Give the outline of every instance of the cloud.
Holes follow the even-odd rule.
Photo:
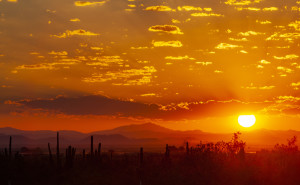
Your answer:
[[[199,64],[205,66],[212,65],[212,62],[196,62],[194,63]]]
[[[220,70],[216,70],[213,72],[219,74],[224,73],[224,72]]]
[[[123,86],[130,85],[142,85],[150,83],[152,78],[152,74],[158,71],[152,66],[144,66],[143,68],[139,69],[130,69],[119,71],[109,71],[103,74],[104,73],[95,73],[88,77],[83,78],[82,81],[88,83],[98,83],[110,81],[120,81],[118,82],[111,83],[114,85],[125,85]]]
[[[130,49],[134,50],[138,50],[149,49],[149,47],[145,46],[140,46],[136,47],[130,47]]]
[[[242,48],[242,46],[236,45],[225,43],[221,43],[214,48],[219,49],[224,49],[225,50],[238,48]]]
[[[262,9],[264,11],[277,11],[279,9],[276,7],[267,7]]]
[[[229,38],[229,40],[239,42],[245,42],[250,41],[246,38]]]
[[[95,33],[81,29],[77,29],[79,30],[72,30],[74,31],[66,30],[65,32],[58,35],[51,35],[51,37],[61,38],[65,38],[77,35],[80,36],[97,36],[101,34]]]
[[[176,11],[176,9],[173,9],[168,6],[151,6],[147,7],[143,10],[150,11]]]
[[[78,18],[73,18],[69,20],[72,22],[80,22],[80,19]]]
[[[29,65],[21,65],[16,67],[15,69],[18,70],[54,70],[59,69],[56,67],[60,65],[64,66],[73,65],[80,63],[81,61],[77,59],[73,59],[69,58],[71,59],[60,59],[56,62],[49,63],[45,63]]]
[[[95,51],[103,50],[103,48],[101,47],[90,47],[91,50],[97,50]]]
[[[122,65],[124,60],[119,56],[94,56],[96,57],[91,56],[88,58],[92,61],[91,62],[87,62],[86,65],[91,66],[108,66],[113,63],[117,64]]]
[[[291,60],[299,58],[299,56],[295,54],[288,54],[290,55],[282,56],[283,57],[274,56],[274,59],[283,60]]]
[[[69,115],[103,115],[112,116],[141,117],[139,116],[148,117],[154,117],[159,111],[159,106],[154,104],[146,104],[135,102],[118,100],[116,99],[112,99],[102,96],[82,96],[84,97],[72,98],[61,97],[53,99],[45,100],[20,101],[20,103],[27,107],[34,109],[43,109]]]
[[[41,63],[43,64],[26,65],[21,65],[15,68],[18,70],[42,70],[40,69],[52,70],[56,68],[52,65],[50,65],[46,63]]]
[[[190,57],[187,55],[183,56],[176,56],[178,57],[170,56],[166,56],[165,59],[170,60],[197,60],[194,58]]]
[[[272,103],[273,104],[271,104],[265,108],[264,108],[262,112],[274,114],[275,113],[276,115],[281,114],[295,115],[299,115],[300,113],[300,97],[292,96],[277,96],[279,97],[275,97]]]
[[[266,24],[272,24],[272,22],[267,20],[263,21],[256,20],[257,23],[265,25]]]
[[[246,32],[241,32],[237,35],[242,36],[251,36],[264,35],[265,33],[258,32],[254,31],[248,31]]]
[[[90,7],[101,6],[105,4],[106,2],[107,1],[96,2],[82,1],[75,1],[74,4],[76,6],[83,7],[87,6]]]
[[[263,59],[260,61],[259,62],[259,63],[264,64],[269,64],[272,63]]]
[[[181,42],[179,41],[152,41],[153,46],[156,47],[181,47],[183,46]]]
[[[147,30],[154,32],[164,32],[172,34],[183,34],[183,33],[180,29],[180,28],[174,25],[154,25],[156,26],[152,26]]]
[[[244,6],[254,4],[259,3],[264,0],[251,0],[253,1],[249,0],[227,0],[225,3],[225,4],[233,6]]]
[[[140,96],[145,97],[150,97],[157,96],[157,94],[153,93],[149,93],[145,94],[141,94]]]
[[[298,83],[291,83],[291,86],[294,87],[300,87],[300,82],[296,82]]]
[[[300,21],[294,21],[296,22],[292,22],[288,24],[289,27],[293,27],[296,31],[300,31]]]
[[[245,7],[247,8],[243,7],[236,7],[235,9],[239,11],[245,10],[254,11],[258,11],[256,12],[261,11],[261,8],[251,7]]]
[[[266,37],[267,42],[268,40],[272,40],[277,41],[282,40],[290,42],[295,42],[293,41],[299,38],[300,38],[300,33],[297,32],[293,33],[284,33],[276,32],[273,34],[267,38]]]
[[[187,6],[179,6],[177,7],[178,11],[202,11],[202,8],[201,7]]]
[[[291,69],[286,67],[280,66],[278,66],[277,69],[278,70],[282,72],[288,73],[292,73],[294,70]],[[280,74],[282,74],[281,72]],[[283,76],[285,76],[284,74]]]
[[[211,13],[192,13],[191,16],[198,17],[223,17],[225,16],[221,14]]]
[[[253,86],[253,84],[249,85],[251,86],[242,86],[241,88],[249,90],[270,90],[276,87],[272,85],[268,86]]]
[[[56,51],[58,52],[54,51],[52,51],[47,54],[51,55],[55,55],[64,56],[69,54],[65,51]]]

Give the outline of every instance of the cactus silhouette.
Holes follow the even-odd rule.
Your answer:
[[[51,150],[50,143],[48,143],[48,147],[49,157],[49,162],[52,163],[53,163],[52,153]]]

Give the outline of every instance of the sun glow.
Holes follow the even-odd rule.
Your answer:
[[[254,115],[241,115],[238,117],[238,121],[241,126],[246,127],[250,127],[254,125],[256,121],[256,119]]]

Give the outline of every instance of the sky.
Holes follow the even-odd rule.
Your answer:
[[[38,130],[42,129],[57,130],[65,129],[86,132],[113,128],[124,125],[151,122],[171,129],[184,130],[197,129],[209,132],[232,132],[245,129],[238,125],[237,119],[238,115],[255,114],[257,123],[249,129],[300,130],[300,60],[299,55],[300,21],[299,17],[300,1],[294,0],[211,0],[207,1],[189,0],[113,0],[95,1],[57,0],[0,0],[0,127],[12,127],[27,130]]]

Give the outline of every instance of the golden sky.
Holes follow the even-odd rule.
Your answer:
[[[185,0],[157,0],[153,1],[135,0],[73,1],[69,0],[0,0],[0,127],[8,126],[24,129],[72,129],[84,132],[112,128],[123,125],[135,123],[153,122],[169,128],[186,130],[195,129],[212,132],[231,132],[241,129],[237,124],[237,116],[241,114],[254,114],[257,118],[257,124],[252,129],[291,129],[300,130],[300,54],[299,50],[300,28],[300,1],[264,0],[211,0],[207,1]]]

